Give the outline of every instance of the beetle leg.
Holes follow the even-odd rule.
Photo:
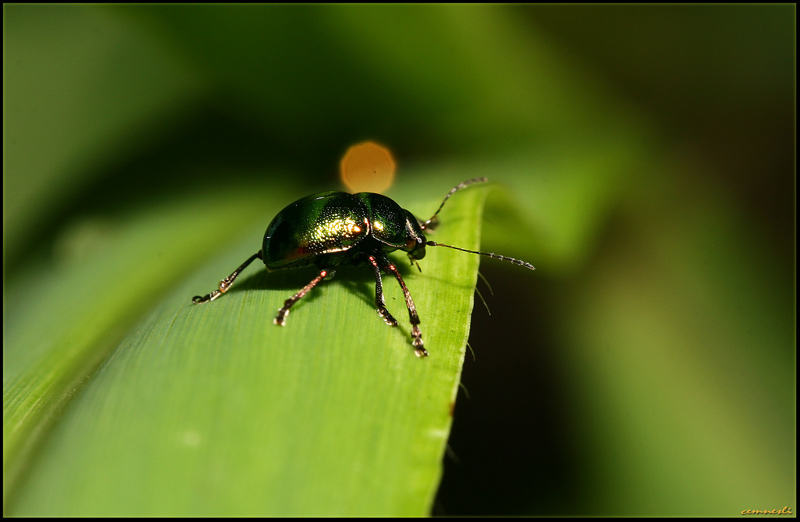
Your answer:
[[[375,257],[376,256],[369,255],[367,259],[374,269],[376,280],[375,303],[379,314],[388,325],[396,327],[398,323],[397,322],[386,308],[385,302],[383,294],[382,283],[381,269]]]
[[[262,259],[262,253],[260,251],[250,257],[229,276],[222,280],[219,285],[219,289],[212,292],[202,297],[200,296],[195,296],[192,300],[193,304],[198,304],[213,301],[228,290],[239,275],[249,264],[257,258]]]
[[[424,347],[421,334],[421,331],[419,327],[420,321],[415,305],[408,289],[401,275],[395,266],[388,259],[384,257],[385,269],[393,274],[400,285],[404,295],[409,314],[410,320],[412,327],[412,344],[418,357],[425,357],[429,354]]]
[[[324,269],[326,270],[321,270],[317,276],[297,293],[285,301],[283,307],[280,308],[274,320],[274,323],[280,326],[285,325],[286,319],[290,309],[297,301],[303,297],[320,282],[325,279],[325,278],[334,274],[334,270]]]

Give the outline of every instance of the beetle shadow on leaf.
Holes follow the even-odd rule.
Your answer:
[[[285,292],[284,299],[288,299],[299,291],[311,281],[319,272],[316,268],[308,267],[270,272],[263,269],[246,276],[241,276],[226,294],[232,294],[249,290],[269,290]],[[319,288],[329,285],[342,285],[352,293],[360,297],[370,308],[374,308],[375,298],[375,279],[371,268],[364,266],[355,267],[351,266],[340,266],[335,268],[335,276],[323,281],[303,298],[303,302],[315,301],[321,294]],[[389,283],[394,283],[394,278],[390,276],[391,280],[384,276],[384,287]]]
[[[346,306],[360,309],[363,305],[363,311],[375,311],[375,277],[372,267],[365,265],[354,266],[350,265],[335,266],[335,277],[321,282],[295,305],[305,307],[323,296],[321,289],[333,284],[344,289],[347,294]],[[232,294],[245,291],[273,291],[280,293],[281,303],[294,295],[315,278],[319,271],[313,267],[300,268],[270,272],[262,268],[250,274],[241,276],[227,293]],[[402,293],[394,276],[390,274],[382,274],[384,296],[387,308],[399,322],[398,326],[403,336],[411,336],[410,325],[401,319],[407,316],[407,310]],[[416,272],[416,268],[406,263],[394,261],[404,280],[409,281],[409,275]],[[324,297],[317,306],[326,304]],[[374,320],[379,321],[377,314]],[[357,299],[364,303],[359,304]]]

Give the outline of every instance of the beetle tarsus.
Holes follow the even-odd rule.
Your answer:
[[[386,308],[378,308],[378,312],[381,317],[387,325],[394,327],[398,325],[397,321]]]
[[[221,295],[223,293],[219,290],[216,290],[202,297],[200,296],[195,296],[192,300],[193,304],[200,304],[212,301]]]
[[[219,288],[203,297],[199,296],[195,296],[192,300],[193,304],[200,304],[212,301],[214,300],[227,291],[231,287],[238,276],[248,265],[257,258],[262,258],[261,251],[260,251],[250,257],[230,275],[222,280],[219,284]]]
[[[276,316],[273,321],[275,325],[281,326],[285,325],[286,318],[289,312],[289,309],[285,304],[278,312]]]
[[[421,331],[417,323],[412,326],[412,339],[413,337],[412,345],[414,346],[416,355],[421,358],[428,356],[428,352],[424,347],[421,336]]]
[[[321,270],[315,278],[294,295],[285,301],[283,306],[279,309],[274,321],[275,325],[284,326],[290,309],[297,301],[303,297],[320,282],[330,275],[332,276],[334,272],[331,270]]]

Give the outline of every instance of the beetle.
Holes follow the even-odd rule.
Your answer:
[[[195,296],[192,301],[197,304],[213,301],[229,290],[240,273],[256,259],[261,259],[269,271],[315,266],[318,270],[317,275],[297,293],[286,300],[274,319],[275,324],[283,326],[292,306],[323,280],[332,277],[338,265],[370,265],[376,278],[375,305],[380,316],[389,326],[397,326],[398,322],[386,308],[383,293],[382,271],[393,275],[401,287],[409,314],[411,326],[412,345],[418,358],[429,356],[422,340],[419,315],[410,293],[400,273],[387,254],[397,250],[405,251],[413,265],[426,256],[426,247],[445,247],[510,262],[531,270],[536,269],[530,263],[493,253],[475,251],[427,240],[424,231],[434,229],[438,223],[437,216],[448,199],[456,192],[472,184],[486,182],[487,178],[475,178],[459,184],[451,189],[430,219],[421,221],[390,198],[376,193],[363,192],[354,194],[336,191],[328,191],[304,197],[290,204],[278,213],[266,229],[261,250],[252,255],[231,274],[220,282],[219,288],[204,296]]]

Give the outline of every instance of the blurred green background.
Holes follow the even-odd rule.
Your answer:
[[[538,268],[532,275],[500,262],[482,261],[480,290],[492,313],[476,303],[468,352],[442,480],[432,513],[447,515],[738,515],[742,510],[796,508],[795,392],[795,5],[661,6],[4,6],[4,332],[33,300],[48,299],[47,288],[62,268],[105,253],[105,241],[134,216],[149,216],[171,227],[168,208],[230,206],[229,220],[210,230],[205,222],[185,227],[172,256],[164,259],[149,294],[166,293],[242,235],[228,231],[270,220],[279,208],[259,204],[259,193],[284,200],[337,186],[338,160],[350,144],[373,138],[391,147],[400,166],[393,194],[399,202],[418,193],[438,195],[462,180],[482,174],[507,190],[493,192],[486,209],[482,249],[526,259]],[[138,293],[123,314],[96,337],[111,349],[153,305]],[[133,267],[150,252],[124,252]],[[104,283],[126,288],[126,272]],[[4,371],[4,388],[14,379]]]

